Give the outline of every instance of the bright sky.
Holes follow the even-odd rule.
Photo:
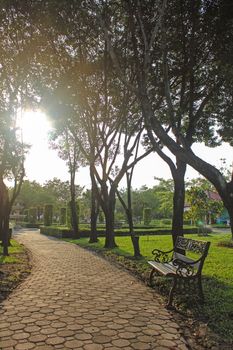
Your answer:
[[[27,156],[25,164],[27,179],[36,181],[42,184],[42,183],[55,177],[59,178],[63,181],[69,180],[69,176],[65,162],[58,157],[56,151],[49,149],[47,132],[51,129],[51,124],[44,114],[40,112],[29,112],[24,112],[24,113],[20,122],[18,123],[21,125],[24,142],[32,145],[30,150]],[[166,163],[165,164],[155,152],[140,162],[135,168],[133,182],[132,184],[134,188],[139,188],[144,185],[151,187],[156,184],[154,177],[161,177],[165,179],[171,178],[170,171]],[[214,148],[208,148],[201,144],[196,144],[193,148],[194,152],[202,158],[217,167],[221,167],[221,158],[225,158],[228,166],[233,162],[233,148],[226,144],[220,147]],[[76,175],[77,181],[76,179],[77,184],[90,188],[89,168],[82,168]],[[198,176],[199,174],[189,166],[188,168],[186,178],[193,178]],[[121,188],[126,186],[124,180],[120,184]]]

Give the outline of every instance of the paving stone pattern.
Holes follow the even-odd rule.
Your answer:
[[[10,296],[0,307],[0,350],[36,350],[69,349],[102,350],[106,349],[143,350],[155,349],[159,350],[174,349],[187,350],[186,343],[177,324],[169,313],[160,302],[156,293],[125,271],[116,267],[100,257],[77,246],[41,235],[38,231],[20,231],[17,235],[17,239],[21,242],[32,252],[32,271],[30,275]]]

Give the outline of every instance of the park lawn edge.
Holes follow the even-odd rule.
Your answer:
[[[21,244],[16,241],[17,240],[11,239],[11,245],[9,248],[9,256],[4,257],[2,254],[2,247],[0,247],[0,269],[1,273],[0,286],[0,303],[5,300],[12,291],[29,275],[31,270],[30,257],[29,253],[25,247]]]

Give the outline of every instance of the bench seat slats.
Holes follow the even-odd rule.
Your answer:
[[[171,275],[175,275],[177,270],[176,267],[173,266],[172,263],[161,263],[153,261],[148,261],[148,262],[151,266],[162,274],[166,276]]]

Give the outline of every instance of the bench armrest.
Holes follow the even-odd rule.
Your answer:
[[[195,264],[201,259],[199,259],[196,261],[190,262],[186,262],[180,259],[175,259],[173,260],[173,264],[176,268],[177,266],[176,274],[181,277],[190,277],[195,275],[196,274],[196,270],[194,268]]]
[[[169,251],[163,251],[156,249],[155,248],[152,252],[153,256],[154,254],[154,259],[156,262],[167,263],[171,261],[172,261],[172,257],[170,255],[169,257],[169,253],[173,252],[175,250],[173,249]]]

